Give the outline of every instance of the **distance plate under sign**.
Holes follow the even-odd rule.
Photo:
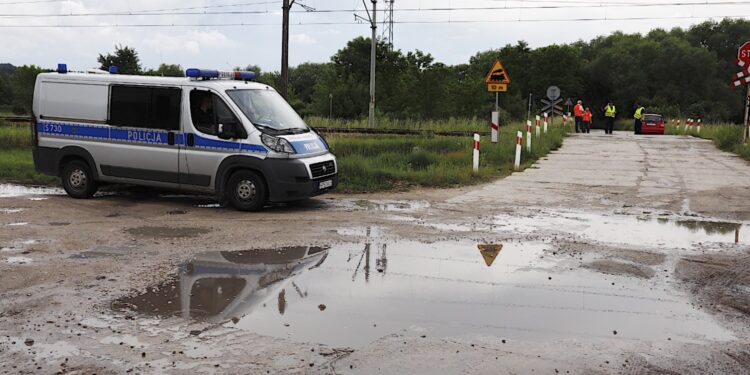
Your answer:
[[[492,83],[494,84],[487,84],[487,88],[489,92],[507,92],[507,84],[496,84]]]

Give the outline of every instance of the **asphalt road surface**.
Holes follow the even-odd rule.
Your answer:
[[[220,207],[208,198],[117,186],[85,201],[68,198],[58,189],[0,184],[0,370],[4,373],[326,373],[487,373],[598,373],[659,374],[750,373],[750,253],[750,165],[737,157],[717,150],[710,142],[687,137],[590,134],[569,136],[563,147],[529,169],[493,183],[465,188],[359,195],[326,195],[298,205],[271,207],[260,213],[243,213]]]

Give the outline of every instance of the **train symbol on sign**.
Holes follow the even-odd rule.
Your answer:
[[[496,60],[493,66],[490,71],[487,75],[485,79],[485,83],[489,85],[492,84],[501,84],[505,85],[510,84],[510,80],[508,76],[507,72],[500,61],[501,60]]]
[[[494,71],[493,71],[490,76],[490,80],[494,82],[502,82],[506,80],[507,79],[503,69],[498,69]]]

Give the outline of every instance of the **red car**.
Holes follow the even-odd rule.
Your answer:
[[[642,119],[641,134],[664,134],[665,124],[664,120],[662,115],[656,114],[644,114]]]

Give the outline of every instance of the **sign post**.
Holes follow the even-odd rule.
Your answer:
[[[491,125],[492,129],[492,143],[497,143],[499,135],[499,92],[507,92],[507,86],[511,83],[508,75],[500,60],[497,59],[488,73],[485,78],[485,83],[489,92],[495,92],[495,110],[492,114],[492,121]]]
[[[737,57],[737,63],[743,70],[733,76],[734,80],[729,86],[732,87],[736,87],[750,83],[750,41],[746,41],[739,47]],[[750,115],[750,85],[748,85],[746,89],[745,100],[745,108],[743,120],[743,143],[747,143],[748,135],[748,131],[750,124],[748,118]]]

